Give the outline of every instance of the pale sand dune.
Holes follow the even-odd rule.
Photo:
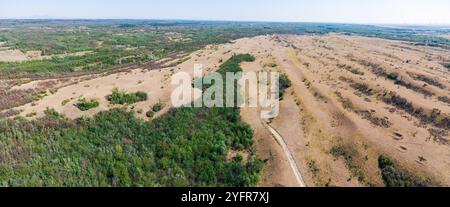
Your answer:
[[[10,62],[23,61],[27,60],[27,58],[26,54],[25,54],[19,50],[0,50],[0,62]]]
[[[12,50],[7,48],[4,48],[4,50],[0,49],[0,62],[20,62],[34,60],[41,60],[55,58],[62,58],[68,56],[82,56],[84,55],[94,53],[91,51],[84,51],[80,52],[63,54],[42,56],[40,51],[28,51],[25,53],[17,49]]]

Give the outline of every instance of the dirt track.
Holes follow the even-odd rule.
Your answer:
[[[283,138],[277,131],[264,121],[262,121],[264,126],[270,131],[274,138],[275,138],[282,148],[285,154],[288,159],[290,165],[297,181],[298,186],[301,187],[306,187],[306,185],[303,179],[301,172],[300,172],[295,160],[294,159],[290,149],[289,148],[286,144]]]

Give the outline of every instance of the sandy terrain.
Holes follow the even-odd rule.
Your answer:
[[[65,54],[51,55],[44,55],[46,56],[41,55],[41,51],[29,51],[25,52],[25,53],[17,49],[10,49],[7,47],[2,47],[3,44],[0,44],[0,62],[17,62],[35,60],[39,60],[55,58],[62,58],[68,56],[81,56],[92,53],[92,51],[87,51],[72,53]]]
[[[392,91],[411,102],[414,107],[429,112],[438,109],[441,117],[448,117],[450,113],[450,105],[437,98],[441,96],[450,96],[450,71],[442,66],[442,62],[450,61],[450,52],[437,48],[414,46],[405,42],[352,36],[329,35],[325,36],[283,36],[264,36],[240,39],[230,44],[211,46],[191,54],[189,60],[175,67],[149,71],[144,68],[83,81],[64,87],[34,103],[15,108],[23,111],[21,115],[37,113],[33,118],[41,116],[47,107],[52,107],[72,118],[89,115],[115,107],[109,105],[105,97],[116,87],[130,92],[143,91],[149,93],[149,100],[134,105],[134,110],[144,112],[141,116],[154,104],[161,100],[167,103],[167,107],[159,115],[167,111],[170,106],[170,95],[173,88],[170,84],[170,76],[179,71],[184,71],[192,74],[194,62],[202,64],[204,69],[210,71],[215,70],[222,60],[226,60],[234,53],[250,53],[256,57],[256,62],[243,64],[244,71],[274,70],[286,73],[294,84],[286,93],[281,105],[279,116],[270,122],[270,126],[279,133],[289,149],[307,186],[348,186],[383,185],[377,161],[379,154],[387,154],[399,162],[401,166],[421,176],[426,176],[443,185],[450,186],[450,149],[448,129],[440,129],[444,134],[438,139],[433,139],[429,130],[439,128],[430,124],[424,125],[415,117],[384,102],[379,98],[383,91]],[[243,108],[242,113],[243,120],[251,125],[255,132],[256,149],[261,158],[267,162],[260,186],[298,186],[298,182],[292,169],[288,158],[280,145],[259,119],[259,108]],[[85,112],[79,111],[74,105],[80,97],[92,98],[100,101],[101,107]],[[408,87],[399,85],[385,77],[377,76],[371,64],[382,68],[388,73],[397,72]],[[351,87],[352,83],[364,83],[373,90],[371,95],[364,94]],[[441,87],[412,78],[421,75],[437,82]],[[34,82],[17,87],[33,87]],[[424,90],[434,95],[424,96]],[[333,152],[345,153],[341,157]],[[66,105],[61,104],[65,100],[70,100]]]

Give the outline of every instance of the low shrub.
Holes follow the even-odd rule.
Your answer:
[[[87,111],[94,108],[99,107],[100,103],[96,100],[90,99],[92,100],[88,100],[84,98],[82,99],[80,99],[78,103],[76,105],[79,110],[83,111]]]
[[[292,82],[291,81],[286,74],[281,74],[279,78],[279,95],[280,99],[282,99],[284,95],[286,90],[292,86]]]
[[[146,114],[147,117],[150,118],[154,117],[155,113],[153,110],[149,110]]]
[[[363,83],[356,83],[349,85],[356,90],[366,95],[371,96],[373,95],[373,91],[367,84]]]
[[[128,93],[124,91],[117,89],[119,88],[114,88],[112,92],[112,94],[107,97],[108,101],[112,104],[118,104],[120,105],[137,103],[138,102],[145,101],[149,98],[148,97],[147,93],[143,92]]]
[[[154,112],[158,112],[162,110],[165,106],[165,105],[164,103],[160,101],[161,102],[159,102],[152,107],[152,109]]]

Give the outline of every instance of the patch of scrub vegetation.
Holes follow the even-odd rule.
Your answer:
[[[165,106],[165,103],[161,101],[159,101],[159,102],[155,104],[152,108],[152,109],[154,112],[158,112],[162,110]]]
[[[157,112],[159,112],[165,107],[165,103],[161,101],[160,101],[154,105],[153,106],[150,110],[146,112],[146,117],[149,118],[153,118]]]
[[[430,97],[435,95],[434,93],[420,86],[417,86],[411,83],[403,81],[404,80],[399,80],[395,82],[395,84],[403,86],[406,88],[414,91],[424,95],[426,97]]]
[[[61,104],[63,106],[67,105],[70,101],[70,99],[66,99],[62,101]]]
[[[449,130],[438,129],[430,128],[429,127],[428,131],[430,135],[430,138],[428,139],[432,139],[434,142],[445,145],[449,145],[450,143],[449,134]]]
[[[152,110],[154,109],[147,111],[146,113],[146,117],[151,118],[153,118],[155,114],[156,113]]]
[[[100,103],[96,100],[94,99],[88,100],[85,98],[81,98],[76,105],[79,110],[83,111],[87,111],[91,109],[99,107]]]
[[[400,74],[396,72],[392,72],[388,73],[385,69],[378,64],[370,62],[366,60],[359,60],[358,62],[363,65],[369,67],[374,74],[381,77],[394,81],[396,85],[399,85],[416,92],[422,94],[426,97],[430,97],[435,95],[434,93],[428,90],[423,87],[415,85],[411,83],[404,81]]]
[[[363,110],[361,111],[357,111],[356,113],[360,115],[362,118],[367,120],[374,125],[380,127],[384,128],[388,128],[393,124],[387,119],[389,118],[385,117],[381,118],[376,116],[372,111]]]
[[[373,94],[373,90],[365,83],[356,83],[349,85],[356,90],[368,96],[372,96]]]
[[[355,108],[353,104],[349,98],[347,98],[343,97],[341,92],[336,91],[335,94],[338,100],[341,104],[343,108],[350,111],[354,111]]]
[[[381,171],[382,177],[387,188],[388,187],[426,187],[430,185],[429,183],[413,176],[404,170],[400,168],[397,164],[388,157],[384,155],[380,155],[378,160],[379,164],[379,167]]]
[[[65,115],[56,111],[54,108],[47,107],[45,111],[44,112],[45,116],[47,116],[49,118],[57,119],[61,119],[65,118]]]
[[[434,96],[435,94],[432,92],[420,86],[417,86],[411,83],[404,81],[400,75],[398,73],[394,72],[395,73],[389,73],[387,76],[388,79],[395,81],[395,84],[398,85],[403,86],[406,88],[414,91],[424,95],[426,97]]]
[[[250,127],[241,121],[239,108],[192,108],[184,107],[175,109],[153,121],[146,121],[136,118],[135,114],[121,109],[115,109],[97,114],[92,118],[80,118],[76,120],[67,120],[54,110],[49,110],[46,117],[32,121],[20,120],[0,120],[0,139],[5,141],[1,149],[7,157],[0,164],[0,184],[4,186],[163,186],[226,186],[256,186],[264,163],[253,154],[253,133]],[[240,71],[239,63],[247,56],[234,56],[220,68],[225,71]],[[245,162],[238,159],[226,160],[230,149],[250,152],[249,158]]]
[[[439,99],[438,100],[445,103],[450,104],[450,98],[446,96],[441,96],[437,98]]]
[[[398,95],[394,92],[386,92],[383,94],[381,94],[379,98],[384,102],[395,107],[404,111],[420,120],[422,124],[427,125],[425,124],[430,124],[438,128],[446,129],[450,129],[450,118],[447,114],[443,113],[438,109],[433,109],[430,113],[425,112],[422,108],[418,108],[414,107],[412,103],[406,99]]]
[[[356,75],[364,75],[365,73],[356,68],[353,67],[349,65],[343,64],[337,64],[337,68],[338,67],[342,69],[344,69]]]
[[[285,74],[281,74],[279,78],[279,98],[282,99],[283,99],[284,93],[285,95],[286,90],[292,86],[292,83],[288,76]]]
[[[126,104],[133,104],[139,102],[145,101],[149,98],[148,97],[147,93],[143,92],[128,93],[125,91],[117,89],[119,88],[114,88],[111,95],[108,96],[107,99],[111,104],[123,105]]]
[[[420,81],[427,83],[427,84],[435,86],[441,89],[445,89],[446,88],[445,85],[444,85],[438,81],[421,74],[418,74],[408,73],[409,76],[414,79]]]

